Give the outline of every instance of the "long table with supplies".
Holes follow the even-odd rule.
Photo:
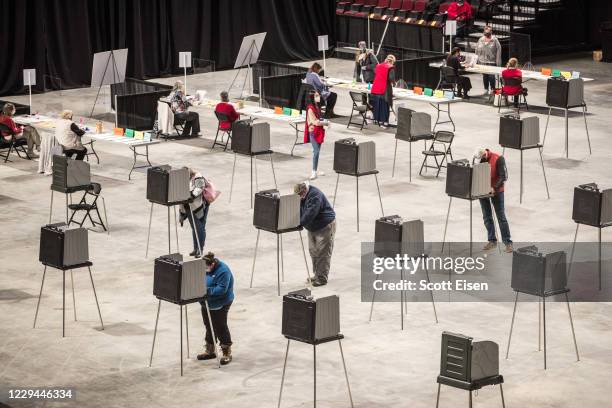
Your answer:
[[[434,126],[434,130],[439,125],[450,123],[453,127],[455,131],[455,125],[451,115],[450,105],[464,101],[460,98],[455,98],[451,99],[443,97],[439,97],[415,94],[412,90],[400,88],[393,88],[393,92],[394,100],[401,101],[412,101],[416,102],[427,103],[435,109],[437,114],[436,120]],[[346,89],[353,91],[365,93],[369,94],[368,85],[363,83],[354,83],[352,79],[335,78],[331,77],[326,79],[326,84],[332,87]],[[440,120],[440,112],[448,114],[448,120]]]

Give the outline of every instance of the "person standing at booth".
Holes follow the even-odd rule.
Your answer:
[[[189,203],[185,204],[180,207],[180,218],[179,216],[180,225],[183,226],[184,219],[188,219],[190,225],[192,229],[193,250],[189,255],[197,258],[201,257],[206,238],[206,225],[210,204],[204,199],[203,194],[206,184],[206,180],[201,173],[189,167],[190,182],[189,180],[190,198]]]
[[[479,148],[474,156],[475,161],[482,163],[489,163],[491,170],[491,191],[492,197],[479,199],[481,207],[485,226],[487,231],[488,242],[482,250],[490,250],[497,247],[497,241],[491,203],[496,213],[502,240],[505,245],[505,251],[509,253],[513,252],[513,244],[511,238],[509,226],[505,213],[504,200],[504,188],[508,175],[505,159],[503,156],[486,148]]]
[[[393,87],[396,81],[395,74],[395,66],[396,59],[394,55],[388,54],[384,61],[376,66],[374,82],[371,89],[371,94],[372,98],[374,119],[378,124],[384,128],[388,127],[390,110],[393,102]]]
[[[326,121],[322,119],[321,115],[320,102],[321,95],[316,91],[310,93],[307,97],[307,106],[306,119],[304,131],[304,143],[310,143],[312,146],[313,155],[312,162],[312,170],[310,178],[312,180],[316,179],[319,176],[324,176],[324,172],[318,170],[320,150],[325,138],[325,127]]]

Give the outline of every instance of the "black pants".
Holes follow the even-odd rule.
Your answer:
[[[194,136],[198,135],[200,133],[200,129],[199,114],[196,112],[189,111],[187,112],[176,113],[175,117],[181,120],[185,121],[184,128],[182,136],[189,136],[191,131],[191,135]]]
[[[325,101],[326,111],[326,117],[329,117],[333,112],[337,99],[337,94],[334,92],[330,92],[330,93]]]
[[[463,76],[459,76],[457,79],[458,90],[464,97],[472,88],[471,82],[470,78]]]
[[[72,149],[64,150],[64,153],[66,157],[70,158],[74,155],[76,155],[76,160],[83,160],[87,152],[87,150],[84,146],[82,150],[76,149]]]
[[[227,323],[228,313],[232,303],[230,303],[217,310],[210,310],[211,318],[216,337],[221,345],[232,345],[231,335]],[[206,331],[205,340],[207,344],[214,344],[211,330],[205,303],[201,303],[201,311]]]

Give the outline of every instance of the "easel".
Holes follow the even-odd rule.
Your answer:
[[[244,80],[239,98],[242,99],[247,81],[250,81],[250,94],[253,94],[252,71],[252,65],[256,63],[259,57],[261,51],[257,44],[258,40],[262,46],[266,33],[260,33],[258,34],[250,35],[243,38],[242,42],[234,68],[234,69],[239,68],[228,89],[228,93],[231,91],[238,76],[246,64],[247,68],[247,74]]]
[[[307,273],[308,282],[310,283],[310,273],[306,256],[302,233],[303,227],[299,226],[300,227],[277,231],[268,231],[276,234],[276,247],[277,269],[277,295],[280,296],[280,292],[281,272],[282,274],[282,280],[284,283],[284,264],[283,251],[282,234],[290,232],[298,232],[300,239],[303,255]],[[257,235],[253,260],[250,283],[250,288],[252,288],[258,247],[261,229],[262,228],[257,228]]]
[[[509,146],[509,149],[520,150],[520,198],[519,203],[522,204],[523,192],[524,192],[523,171],[523,151],[533,149],[538,149],[544,178],[547,195],[547,198],[550,199],[550,195],[547,180],[544,166],[542,153],[543,145],[538,144],[533,146],[522,147],[518,149],[515,149]],[[506,146],[503,146],[502,155],[504,157]]]
[[[115,57],[114,50],[110,50],[106,62],[103,74],[100,80],[99,88],[97,92],[95,100],[91,110],[89,118],[92,118],[95,107],[97,103],[102,86],[106,84],[105,77],[106,79],[107,72],[112,60],[112,81],[108,84],[113,84],[119,82],[120,77],[119,71]]]
[[[268,150],[266,151],[258,152],[249,154],[250,158],[250,192],[251,208],[253,208],[253,172],[254,158],[255,160],[255,174],[256,190],[259,190],[258,185],[257,166],[256,164],[257,156],[266,154],[269,155],[272,172],[274,180],[275,188],[278,188],[275,173],[272,155],[273,155],[273,150]],[[238,154],[245,155],[243,154],[234,152],[234,160],[231,181],[229,199],[230,204],[231,202],[232,194],[233,190],[236,161]]]

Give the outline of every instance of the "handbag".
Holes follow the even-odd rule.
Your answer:
[[[205,180],[205,186],[203,190],[202,195],[203,199],[210,204],[214,202],[218,197],[221,193],[221,192],[217,190],[214,184],[210,179],[204,178]]]

